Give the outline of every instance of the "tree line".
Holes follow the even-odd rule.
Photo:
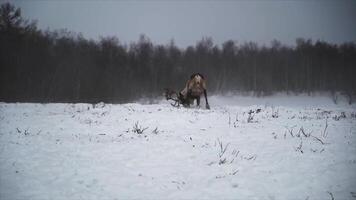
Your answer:
[[[82,35],[66,30],[39,30],[35,22],[26,20],[21,15],[21,10],[6,2],[0,6],[0,101],[13,102],[86,102],[92,103],[101,101],[114,103],[127,102],[142,97],[156,97],[162,94],[163,88],[167,87],[178,90],[183,88],[186,81],[192,73],[199,72],[206,76],[209,93],[222,93],[230,91],[253,91],[257,94],[264,95],[279,91],[292,92],[341,91],[351,95],[356,93],[356,42],[349,42],[338,45],[319,40],[314,42],[309,39],[297,38],[295,46],[286,46],[276,40],[272,41],[270,46],[260,46],[253,42],[246,42],[241,44],[233,40],[229,40],[220,45],[214,44],[212,39],[208,37],[202,39],[195,44],[186,48],[178,48],[173,41],[165,45],[157,45],[152,43],[148,37],[141,35],[137,42],[122,44],[117,37],[102,37],[98,40],[86,39]]]

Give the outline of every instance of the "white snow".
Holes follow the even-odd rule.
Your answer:
[[[116,105],[108,104],[54,104],[0,103],[0,199],[333,199],[356,199],[356,104],[349,105],[342,101],[335,105],[329,96],[288,96],[278,95],[271,97],[213,96],[209,98],[211,110],[200,108],[175,108],[163,100],[156,104],[146,105],[137,103]],[[249,117],[249,110],[255,111]]]

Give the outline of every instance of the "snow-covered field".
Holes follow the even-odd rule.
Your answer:
[[[215,96],[209,98],[211,110],[200,108],[175,108],[163,101],[156,104],[147,105],[138,103],[117,105],[107,104],[12,104],[0,103],[0,199],[311,199],[356,199],[356,105],[347,105],[343,100],[335,105],[329,96],[277,96],[263,98],[228,96],[223,97]]]

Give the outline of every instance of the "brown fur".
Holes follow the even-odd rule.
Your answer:
[[[198,74],[193,74],[190,79],[186,82],[186,86],[185,87],[179,94],[179,98],[181,101],[183,105],[188,106],[193,103],[194,99],[195,101],[196,99],[198,107],[200,104],[200,97],[203,93],[204,94],[206,102],[206,109],[210,109],[207,98],[206,85],[206,81],[203,75],[196,73]]]

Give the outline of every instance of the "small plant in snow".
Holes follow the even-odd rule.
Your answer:
[[[327,143],[323,141],[327,137],[328,133],[327,131],[328,125],[327,118],[325,121],[325,126],[322,132],[321,133],[321,138],[319,138],[315,136],[311,135],[312,131],[309,133],[305,133],[304,129],[303,128],[302,126],[298,133],[300,134],[300,131],[305,137],[309,137],[313,138],[321,143],[322,145],[327,144]]]
[[[28,130],[27,128],[24,132],[24,135],[29,135],[30,133],[29,134]]]
[[[234,123],[233,123],[235,128],[238,127],[238,113],[236,113],[236,118]]]
[[[231,123],[231,119],[230,114],[229,112],[229,121],[228,122],[230,128]]]
[[[324,129],[322,133],[322,137],[325,138],[326,138],[328,134],[327,131],[328,126],[327,119],[325,121],[325,125]]]
[[[222,142],[218,139],[219,151],[218,155],[219,157],[219,165],[223,164],[227,162],[227,160],[226,156],[224,156],[225,153],[228,147],[229,143],[224,146]]]
[[[356,119],[356,112],[352,112],[350,116],[352,117],[350,118]]]
[[[298,151],[303,154],[304,153],[302,147],[303,143],[301,139],[300,142],[300,143],[298,147],[297,146],[295,150]]]
[[[158,127],[157,127],[151,132],[154,134],[158,134],[159,132]]]
[[[249,114],[247,119],[247,123],[251,123],[253,120],[255,113],[254,115],[254,111],[251,110],[247,113]],[[252,114],[253,114],[253,115],[252,116]]]
[[[147,128],[148,130],[148,127],[142,128],[144,127],[140,126],[138,120],[134,125],[132,131],[133,132],[138,134],[142,134]]]
[[[306,133],[303,127],[302,126],[299,130],[297,135],[300,135],[296,137],[300,137],[301,136],[301,132],[303,136],[306,137],[310,137],[312,132],[311,130],[309,133]]]
[[[222,143],[218,138],[217,142],[218,141],[219,152],[218,153],[219,160],[218,164],[221,165],[226,163],[230,163],[230,164],[234,162],[235,158],[237,157],[240,152],[235,149],[232,151],[231,155],[226,153],[229,145],[229,143],[225,145],[223,145],[223,141]],[[230,155],[232,158],[227,159]]]
[[[290,128],[286,126],[285,127],[288,131],[292,137],[294,137],[293,130],[296,126],[297,125],[294,126]]]
[[[236,113],[235,121],[233,123],[234,128],[237,128],[238,126],[238,113]],[[229,128],[231,124],[231,119],[230,114],[229,112]]]
[[[249,110],[248,114],[247,123],[251,123],[256,122],[258,121],[253,121],[254,119],[255,114],[257,114],[261,112],[263,110],[259,108],[255,110]]]
[[[341,114],[340,115],[336,115],[332,117],[335,121],[339,121],[341,119],[345,119],[346,117],[346,116],[345,112],[341,112]]]
[[[276,112],[272,106],[272,118],[278,118],[279,116],[279,111],[277,108]]]
[[[331,200],[334,200],[334,197],[332,193],[328,191],[326,192],[331,196]]]
[[[24,130],[23,133],[25,136],[26,134],[26,136],[30,134],[30,132],[28,132],[28,128]],[[20,133],[22,132],[19,128],[16,128],[17,132]]]
[[[346,118],[346,116],[345,112],[341,112],[340,118],[341,117],[342,118]]]

